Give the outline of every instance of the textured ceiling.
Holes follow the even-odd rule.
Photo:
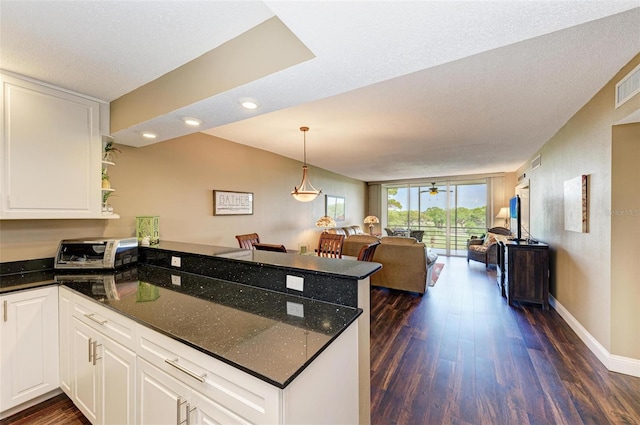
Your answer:
[[[275,15],[313,52],[315,58],[115,133],[117,141],[139,147],[149,142],[140,139],[140,130],[156,131],[162,140],[190,133],[177,118],[186,115],[202,118],[209,134],[302,160],[302,124],[310,127],[306,145],[309,163],[359,180],[374,181],[512,171],[522,164],[633,57],[640,52],[640,1],[416,2],[223,2],[205,1],[143,2],[14,2],[0,1],[0,67],[105,100],[111,101],[213,49]],[[240,109],[236,100],[246,96],[258,99],[262,106],[253,113]]]

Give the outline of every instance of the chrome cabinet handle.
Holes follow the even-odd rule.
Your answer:
[[[197,408],[191,408],[189,403],[187,403],[186,408],[186,425],[190,425],[190,421],[191,413]]]
[[[8,307],[7,300],[4,300],[3,303],[3,318],[4,322],[7,322],[8,318]]]
[[[103,325],[109,321],[107,320],[101,320],[97,319],[94,317],[94,313],[90,313],[92,314],[84,314],[84,316],[96,323],[100,325]]]
[[[181,425],[181,424],[186,421],[181,421],[181,413],[180,415],[181,406],[186,403],[186,400],[183,400],[181,396],[178,396],[177,400],[177,404],[176,408],[177,412],[176,425]],[[187,405],[187,413],[188,411],[188,403]],[[188,419],[185,420],[188,421]]]
[[[199,381],[200,382],[205,382],[206,373],[201,375],[198,374],[186,368],[178,363],[178,358],[172,360],[170,359],[165,359],[165,362],[170,365],[184,373]]]
[[[97,359],[102,359],[97,357],[97,347],[101,346],[103,344],[98,344],[96,340],[95,339],[92,343],[93,349],[93,358],[92,363],[95,367]]]
[[[92,363],[92,338],[89,338],[88,341],[88,362]]]

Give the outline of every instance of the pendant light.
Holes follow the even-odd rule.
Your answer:
[[[313,200],[321,193],[321,189],[319,190],[315,189],[312,184],[308,181],[307,174],[308,169],[306,159],[306,133],[309,129],[309,127],[301,127],[299,130],[303,132],[304,148],[304,153],[303,172],[302,179],[301,183],[299,187],[294,187],[294,191],[291,192],[291,194],[295,200],[302,202],[308,202]]]

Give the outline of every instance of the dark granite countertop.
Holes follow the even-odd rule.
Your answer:
[[[216,257],[233,260],[258,264],[262,264],[289,269],[295,269],[315,272],[319,274],[337,276],[356,279],[362,279],[372,274],[381,268],[380,263],[358,261],[354,259],[345,259],[323,258],[310,255],[302,255],[291,253],[286,253],[252,250],[247,250],[236,248],[167,241],[162,241],[157,245],[145,248],[192,254],[207,257]]]
[[[0,294],[16,291],[37,288],[43,286],[54,284],[56,283],[53,270],[47,270],[43,271],[35,271],[18,273],[6,275],[0,275]]]
[[[75,276],[67,274],[56,276],[58,281],[76,292],[155,330],[255,376],[280,388],[284,388],[363,312],[359,309],[276,292],[213,278],[147,265],[139,265],[128,278],[99,280],[99,275],[84,274]]]

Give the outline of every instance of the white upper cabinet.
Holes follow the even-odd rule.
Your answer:
[[[100,102],[46,85],[0,73],[2,100],[0,107],[1,128],[0,141],[0,219],[101,218],[101,168],[102,142],[100,132]]]

